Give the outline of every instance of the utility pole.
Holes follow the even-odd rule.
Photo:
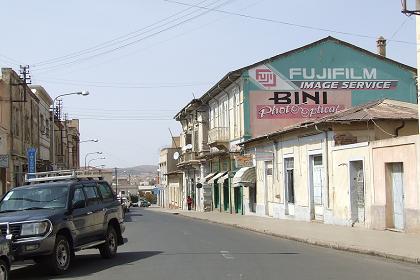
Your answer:
[[[115,167],[115,179],[116,191],[117,197],[118,195],[118,178],[117,167]]]

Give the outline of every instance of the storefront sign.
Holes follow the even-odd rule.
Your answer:
[[[254,91],[250,92],[251,122],[252,135],[257,136],[270,132],[278,130],[282,128],[302,121],[314,119],[338,112],[351,106],[351,91],[342,90],[338,91],[321,90],[319,91],[305,90],[289,91],[284,90],[280,91]]]
[[[0,155],[0,168],[8,168],[9,166],[9,155]]]
[[[394,90],[398,85],[398,80],[393,80],[379,79],[377,68],[351,68],[346,67],[326,68],[290,68],[286,76],[274,71],[265,65],[263,65],[249,70],[250,77],[256,81],[260,87],[267,90],[280,89],[304,89],[315,90],[319,89],[340,90]]]
[[[237,168],[248,167],[252,167],[253,165],[252,155],[236,155],[234,156],[235,162],[235,167]]]
[[[28,166],[28,173],[36,173],[36,148],[28,148],[27,152]],[[28,175],[28,178],[30,178],[34,177],[34,175]]]

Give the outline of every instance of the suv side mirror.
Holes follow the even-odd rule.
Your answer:
[[[83,208],[87,205],[86,204],[85,200],[78,200],[80,201],[76,201],[74,204],[73,202],[72,209],[78,209]]]

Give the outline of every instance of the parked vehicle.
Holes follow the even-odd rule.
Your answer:
[[[132,205],[132,207],[139,207],[139,203],[141,202],[134,202],[130,205]]]
[[[9,232],[12,236],[13,257],[17,260],[33,259],[35,262],[44,264],[54,274],[60,274],[67,271],[76,252],[83,249],[97,248],[103,258],[112,258],[116,256],[118,245],[124,244],[123,234],[125,227],[123,223],[123,211],[121,206],[108,183],[101,178],[99,171],[61,171],[37,173],[31,174],[34,178],[26,178],[28,185],[17,187],[7,192],[0,202],[0,229],[3,236]]]
[[[10,235],[6,237],[8,238],[1,237],[0,240],[0,280],[5,280],[9,279],[9,275],[12,258],[11,253],[11,248],[10,243],[11,235]]]
[[[140,198],[139,201],[140,207],[148,207],[152,204],[150,202],[143,198]]]

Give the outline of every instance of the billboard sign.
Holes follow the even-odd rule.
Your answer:
[[[34,147],[27,149],[28,169],[28,173],[36,173],[36,148],[32,148]],[[34,175],[28,175],[28,178],[30,178],[34,177]]]

